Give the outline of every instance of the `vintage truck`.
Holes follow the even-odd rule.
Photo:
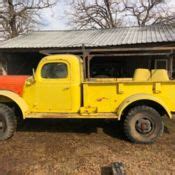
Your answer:
[[[172,119],[172,113],[175,112],[175,81],[169,79],[167,71],[162,69],[153,70],[143,69],[136,69],[133,78],[95,78],[85,79],[83,71],[84,68],[82,59],[78,56],[66,54],[62,55],[53,55],[47,56],[41,60],[33,76],[0,76],[0,140],[4,140],[9,138],[14,134],[19,119],[34,118],[60,118],[103,119],[113,119],[122,120],[125,134],[130,141],[137,143],[153,143],[163,132],[164,126],[162,118],[164,115]]]

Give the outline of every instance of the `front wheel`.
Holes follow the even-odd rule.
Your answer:
[[[13,111],[7,106],[3,104],[0,104],[0,141],[5,140],[13,136],[14,132],[15,132],[17,123],[15,115]]]
[[[130,141],[137,143],[152,143],[163,133],[164,125],[162,119],[160,115],[154,108],[147,106],[143,106],[145,105],[141,106],[137,106],[132,108],[128,113],[124,121],[124,130],[125,134]]]

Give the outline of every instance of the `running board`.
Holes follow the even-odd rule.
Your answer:
[[[68,118],[75,118],[82,119],[80,118],[85,119],[113,119],[118,118],[116,114],[114,113],[96,113],[86,114],[70,113],[32,113],[25,117],[26,118],[63,118],[61,119]]]

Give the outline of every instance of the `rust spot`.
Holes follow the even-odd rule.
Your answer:
[[[98,98],[97,101],[100,102],[104,99],[102,98]]]
[[[100,97],[102,98],[99,98],[95,101],[101,102],[103,100],[108,100],[108,98],[104,97]]]

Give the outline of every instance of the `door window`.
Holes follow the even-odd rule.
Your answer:
[[[68,69],[66,64],[64,63],[48,63],[44,65],[41,71],[41,76],[42,78],[51,79],[63,78],[67,78],[68,74]]]

